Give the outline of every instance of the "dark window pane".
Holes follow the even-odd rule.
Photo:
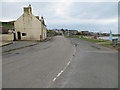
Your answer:
[[[22,33],[22,36],[26,36],[26,33]]]

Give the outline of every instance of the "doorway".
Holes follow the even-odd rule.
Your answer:
[[[16,35],[17,34],[13,33],[14,37],[14,41],[16,41]]]
[[[17,32],[18,38],[18,40],[21,40],[21,32]]]

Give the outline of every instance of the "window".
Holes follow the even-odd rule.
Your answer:
[[[26,33],[22,33],[22,36],[26,36]]]

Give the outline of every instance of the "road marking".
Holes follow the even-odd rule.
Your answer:
[[[67,64],[64,69],[60,71],[60,74],[59,72],[55,78],[54,76],[53,82],[55,82],[55,81],[66,69],[70,64],[71,63],[71,59]]]
[[[73,55],[75,55],[76,52],[76,48],[74,49],[74,52],[73,55],[70,57],[69,61],[63,70],[60,71],[60,73],[58,73],[56,77],[54,77],[54,79],[52,80],[54,83],[59,76],[62,74],[70,64],[71,63],[72,59],[74,57]],[[75,47],[75,46],[74,46]]]
[[[67,64],[67,67],[70,63],[70,60]]]
[[[57,78],[54,78],[53,81],[54,82]]]
[[[62,69],[60,73],[58,73],[57,77],[58,77],[62,74],[63,70]]]

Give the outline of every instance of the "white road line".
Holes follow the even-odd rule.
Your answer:
[[[67,67],[71,62],[70,60],[67,64]]]
[[[53,80],[53,82],[57,79],[56,76]]]
[[[61,72],[56,76],[58,77],[62,74],[63,70],[61,70]]]
[[[58,73],[56,77],[53,77],[55,78],[51,81],[55,82],[55,81],[66,69],[70,64],[72,60],[73,56],[72,55],[69,61],[63,70],[60,71],[60,73]],[[74,56],[76,52],[76,47],[73,54]],[[74,45],[74,47],[75,47],[75,46]]]
[[[53,83],[63,72],[63,71],[62,69],[60,73],[58,73],[58,75],[53,79]]]
[[[59,71],[61,72],[57,74],[57,75],[53,80],[54,83],[56,79],[64,72],[71,62],[72,61],[69,61],[63,70]]]

